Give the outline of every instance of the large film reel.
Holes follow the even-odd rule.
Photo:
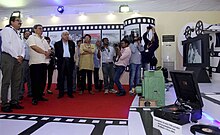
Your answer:
[[[203,22],[200,20],[196,23],[195,30],[196,35],[198,35],[203,34],[203,27],[204,29]]]
[[[187,39],[191,37],[191,30],[190,26],[187,26],[184,33],[185,38]]]

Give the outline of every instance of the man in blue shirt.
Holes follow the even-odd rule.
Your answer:
[[[129,78],[129,93],[132,94],[133,94],[134,91],[131,89],[135,89],[136,85],[140,83],[141,77],[141,51],[142,53],[144,51],[144,47],[141,43],[141,38],[139,37],[135,37],[134,39],[134,43],[131,43],[129,47],[130,47],[132,54],[131,52],[131,57],[129,63],[130,61],[129,69],[130,67]]]

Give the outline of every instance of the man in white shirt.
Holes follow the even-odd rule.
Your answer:
[[[129,63],[129,60],[131,56],[131,50],[129,46],[130,43],[129,42],[127,39],[123,39],[122,41],[121,39],[121,51],[118,47],[117,51],[118,49],[117,53],[118,57],[116,60],[115,64],[115,68],[114,81],[118,88],[119,92],[115,94],[118,96],[122,96],[126,95],[126,91],[125,90],[121,84],[120,82],[120,78],[124,71],[126,67]]]
[[[27,42],[30,48],[29,52],[30,54],[30,58],[29,63],[30,67],[31,85],[33,100],[32,98],[32,103],[33,105],[37,105],[38,103],[38,101],[48,101],[47,99],[43,97],[43,92],[45,88],[46,84],[47,76],[47,66],[49,63],[51,50],[49,45],[42,35],[43,31],[43,28],[41,24],[36,24],[34,27],[34,34],[33,34],[28,38]]]
[[[2,105],[1,110],[4,112],[12,112],[12,109],[23,109],[24,107],[19,105],[18,94],[21,81],[22,73],[22,64],[25,53],[23,42],[23,41],[20,36],[19,30],[21,26],[22,22],[20,18],[19,17],[11,16],[10,18],[8,27],[3,28],[1,35],[2,37],[2,57],[1,66],[3,78],[2,77],[2,82],[1,91],[2,89],[1,95]],[[11,85],[11,100],[9,104],[8,100],[8,93],[9,85]]]

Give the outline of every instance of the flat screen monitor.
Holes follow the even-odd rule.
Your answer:
[[[198,35],[197,37],[191,38],[188,39],[182,42],[183,48],[183,66],[187,67],[196,66],[205,67],[209,67],[210,65],[210,59],[209,42],[209,35],[207,34],[203,34],[205,35]]]

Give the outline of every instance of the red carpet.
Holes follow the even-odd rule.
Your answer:
[[[59,91],[55,90],[55,85],[53,85],[51,90],[55,93],[52,95],[47,94],[44,96],[50,100],[46,102],[44,102],[40,101],[37,106],[32,105],[31,102],[31,98],[29,98],[25,96],[21,103],[25,108],[22,110],[14,110],[13,113],[26,114],[52,115],[59,116],[64,116],[83,117],[104,118],[114,118],[127,119],[128,117],[129,108],[132,102],[134,97],[129,95],[130,94],[126,94],[126,96],[119,97],[114,94],[110,94],[104,95],[104,92],[95,92],[95,95],[92,95],[88,94],[88,91],[85,91],[83,95],[79,95],[77,90],[77,92],[73,94],[75,97],[71,99],[66,94],[63,99],[62,97],[61,99],[57,99],[58,92]],[[127,90],[129,88],[125,86]]]

